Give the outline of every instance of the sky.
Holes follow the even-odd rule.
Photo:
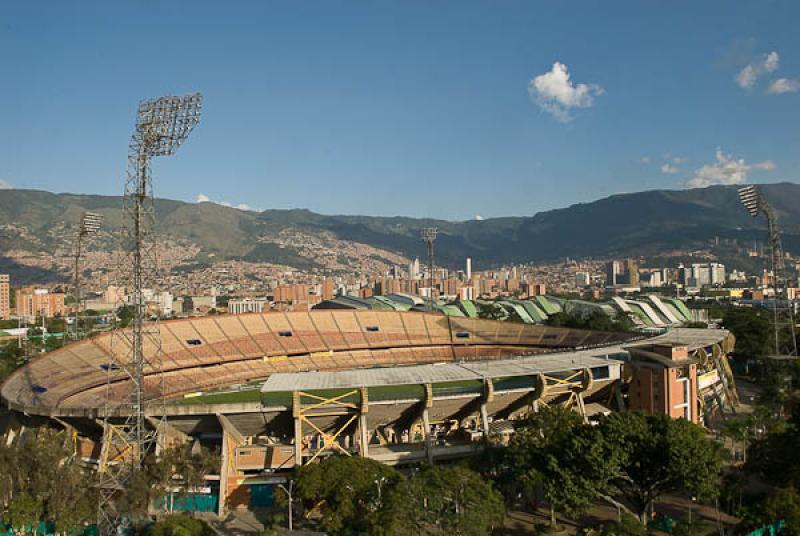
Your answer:
[[[325,214],[401,215],[459,220],[531,214],[620,193],[748,182],[800,181],[800,2],[793,1],[480,1],[184,1],[69,1],[0,2],[0,186],[110,195],[121,195],[129,140],[139,99],[200,91],[204,96],[202,121],[176,155],[152,162],[156,196],[189,201],[208,200],[249,209],[306,208]]]

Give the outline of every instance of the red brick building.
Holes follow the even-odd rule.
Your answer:
[[[689,357],[688,346],[668,345],[653,345],[646,347],[638,347],[630,348],[632,375],[628,393],[629,409],[643,411],[647,413],[668,415],[675,419],[683,418],[694,423],[699,423],[699,408],[697,392],[697,360]]]

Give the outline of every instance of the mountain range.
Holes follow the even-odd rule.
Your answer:
[[[347,215],[324,215],[302,209],[253,212],[211,203],[189,203],[158,198],[155,203],[158,234],[195,246],[205,259],[234,259],[281,264],[301,268],[319,267],[319,263],[291,241],[276,239],[289,233],[328,237],[335,244],[367,245],[380,251],[408,258],[425,258],[425,248],[418,235],[423,227],[437,227],[436,262],[449,267],[462,266],[465,257],[471,257],[476,270],[509,263],[541,262],[566,258],[655,255],[662,251],[702,246],[715,236],[749,241],[765,239],[763,218],[753,218],[740,206],[735,186],[714,186],[702,189],[658,190],[614,195],[597,201],[537,213],[531,216],[491,218],[459,222],[405,217],[378,217]],[[92,195],[58,194],[34,190],[0,189],[0,270],[7,251],[50,252],[65,243],[84,210],[101,213],[105,218],[104,229],[118,229],[122,222],[121,197]],[[800,184],[778,183],[759,186],[777,212],[787,251],[800,250]],[[114,249],[114,233],[107,233],[93,247]]]

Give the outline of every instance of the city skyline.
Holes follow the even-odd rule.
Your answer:
[[[624,192],[726,183],[795,181],[800,163],[794,134],[799,116],[800,54],[791,23],[799,8],[785,1],[741,7],[719,2],[649,7],[626,1],[611,6],[585,2],[578,11],[566,5],[512,4],[503,11],[484,4],[350,6],[242,4],[226,12],[210,4],[197,3],[190,14],[176,5],[132,3],[75,7],[53,3],[46,8],[4,5],[0,44],[0,64],[13,82],[0,88],[4,121],[0,129],[0,185],[107,195],[121,194],[125,148],[138,99],[198,90],[207,95],[204,122],[174,162],[159,163],[157,196],[191,201],[206,200],[254,209],[305,208],[324,214],[400,215],[461,220],[535,213]],[[514,196],[479,196],[474,193],[489,184],[504,186]]]

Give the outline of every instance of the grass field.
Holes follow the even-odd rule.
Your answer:
[[[259,389],[261,381],[250,383],[240,390],[220,390],[206,392],[199,396],[172,400],[172,404],[188,405],[260,402],[266,406],[291,406],[292,396],[291,392],[281,392],[261,393]],[[368,388],[368,396],[371,401],[397,400],[416,399],[421,400],[424,396],[424,388],[420,385],[391,385]],[[434,396],[442,396],[472,393],[480,393],[482,389],[482,382],[469,380],[456,382],[438,383],[432,385]],[[325,390],[309,391],[309,393],[326,398],[331,398],[345,394],[353,390],[343,389]],[[358,402],[357,392],[342,399],[347,402]],[[313,400],[309,398],[305,402]]]

